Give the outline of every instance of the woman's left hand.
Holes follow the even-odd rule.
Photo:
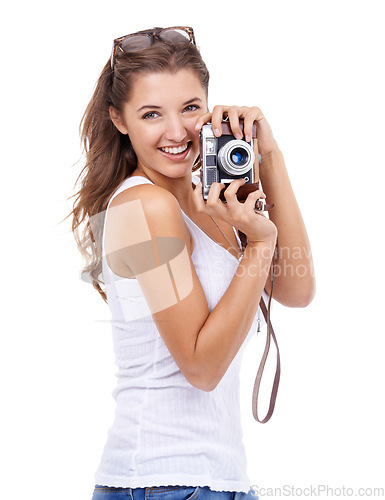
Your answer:
[[[207,112],[198,119],[195,128],[198,132],[205,123],[211,121],[215,137],[219,137],[222,133],[221,123],[224,116],[228,116],[231,129],[236,139],[241,139],[243,135],[239,125],[239,118],[243,119],[244,123],[244,133],[246,141],[250,141],[252,137],[252,126],[255,121],[257,124],[257,138],[258,150],[261,155],[267,154],[278,148],[277,142],[275,140],[270,126],[259,107],[254,107],[224,106],[218,105],[214,107],[212,112]]]

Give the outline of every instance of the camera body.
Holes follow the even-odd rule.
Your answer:
[[[237,196],[239,201],[244,201],[250,192],[258,189],[259,179],[255,179],[255,170],[254,166],[255,158],[252,141],[248,142],[243,138],[239,140],[235,138],[231,131],[229,121],[222,121],[222,134],[219,138],[214,135],[211,124],[203,125],[200,131],[200,158],[202,167],[201,176],[203,197],[206,201],[211,185],[215,182],[224,183],[226,187],[232,180],[237,179],[244,178],[247,182],[238,189]],[[225,201],[223,194],[224,188],[220,195],[220,200]],[[256,137],[256,125],[254,125],[253,136]],[[240,122],[241,130],[244,123]]]

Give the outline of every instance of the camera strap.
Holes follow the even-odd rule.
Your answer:
[[[275,272],[275,267],[278,260],[278,239],[277,240],[272,260],[271,287],[267,308],[262,296],[259,305],[260,306],[267,325],[267,330],[265,347],[259,366],[254,384],[252,399],[252,410],[254,419],[260,423],[265,423],[269,421],[274,411],[275,404],[280,380],[280,355],[277,341],[273,327],[270,320],[271,302],[273,294],[273,288]],[[272,338],[275,344],[277,353],[276,370],[270,398],[270,401],[268,411],[265,417],[261,420],[258,415],[258,399],[260,386],[264,369],[270,348],[271,338]],[[247,242],[247,236],[239,230],[239,234],[241,241],[243,250],[245,249]]]
[[[252,399],[252,408],[254,419],[260,423],[266,423],[271,417],[274,411],[275,404],[280,378],[280,355],[277,341],[270,319],[271,301],[273,293],[273,284],[275,268],[275,265],[278,258],[278,243],[277,241],[273,259],[272,268],[271,290],[267,309],[263,297],[261,297],[260,306],[267,324],[266,344],[260,363],[254,385]],[[265,417],[261,420],[258,416],[258,399],[260,386],[264,368],[270,348],[271,336],[275,344],[277,353],[276,370],[272,389],[270,399],[269,408]]]
[[[253,417],[260,423],[265,423],[269,421],[274,411],[277,394],[280,378],[280,355],[277,341],[273,327],[270,320],[271,303],[273,292],[273,287],[275,271],[275,266],[278,259],[278,240],[277,240],[272,261],[271,284],[271,289],[267,308],[262,296],[259,304],[265,319],[267,327],[266,342],[265,347],[257,373],[254,385],[252,397],[252,407]],[[277,353],[276,370],[270,398],[270,401],[268,411],[265,417],[261,420],[258,415],[258,398],[263,372],[270,349],[271,337],[275,344]],[[240,232],[241,240],[244,247],[246,240],[246,236]]]

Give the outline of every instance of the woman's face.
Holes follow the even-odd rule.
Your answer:
[[[135,80],[130,100],[124,105],[120,125],[114,120],[115,124],[122,133],[128,133],[132,145],[137,155],[139,167],[155,171],[169,178],[176,178],[183,177],[191,172],[191,168],[199,152],[199,134],[195,129],[195,125],[198,118],[207,111],[207,102],[206,93],[197,75],[191,69],[184,69],[174,73],[155,73],[139,75]]]

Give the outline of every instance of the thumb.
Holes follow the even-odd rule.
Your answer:
[[[193,204],[194,204],[197,211],[203,213],[207,212],[206,211],[206,205],[202,192],[202,182],[200,181],[195,187],[192,194]]]

